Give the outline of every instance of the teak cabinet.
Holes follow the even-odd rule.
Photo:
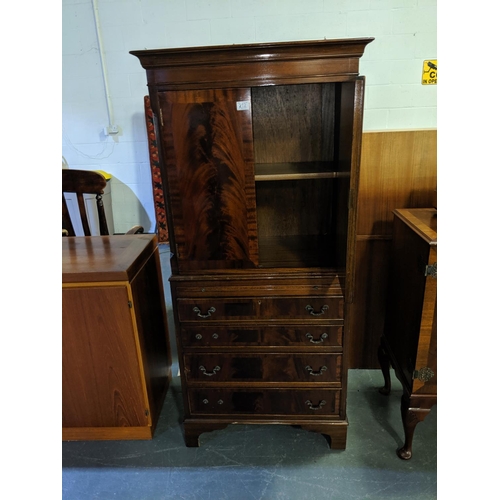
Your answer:
[[[384,376],[385,386],[379,391],[386,396],[391,391],[390,366],[394,367],[395,373],[403,387],[403,395],[401,401],[401,410],[405,436],[404,445],[396,451],[399,457],[406,460],[411,458],[413,435],[417,424],[425,418],[437,401],[437,209],[400,209],[394,211],[394,224],[392,248],[391,269],[389,279],[387,309],[385,326],[379,350],[379,359]]]
[[[62,237],[62,440],[151,439],[171,377],[171,366],[166,314],[157,242],[155,235],[115,235],[117,236]]]
[[[354,243],[365,78],[358,74],[359,60],[371,38],[133,51],[147,72],[149,92],[156,123],[172,251],[171,283],[184,401],[184,431],[187,446],[199,446],[199,434],[236,423],[297,425],[328,436],[332,448],[345,448],[347,431],[345,337],[349,332],[349,306],[353,299]]]

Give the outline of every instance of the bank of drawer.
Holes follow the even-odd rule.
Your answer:
[[[198,389],[188,389],[188,395],[189,405],[191,414],[209,414],[246,415],[300,415],[309,417],[338,416],[340,411],[340,402],[341,390],[319,389],[295,389],[291,390],[281,389],[229,389],[202,388]]]
[[[330,320],[343,318],[343,308],[344,304],[343,297],[273,297],[251,298],[217,298],[209,299],[187,298],[177,299],[178,312],[180,321],[199,321],[236,320],[253,320],[257,319],[276,320],[312,320],[319,319]]]
[[[244,354],[228,353],[214,354],[195,353],[184,355],[184,369],[187,382],[208,384],[210,383],[233,382],[237,383],[244,382],[289,383],[329,383],[340,386],[342,374],[342,355],[337,353],[313,354],[289,354],[266,353]]]
[[[286,347],[317,348],[322,347],[337,348],[342,346],[343,327],[341,324],[320,326],[313,325],[277,326],[250,326],[246,327],[218,325],[208,326],[187,326],[182,324],[180,329],[183,347],[257,347],[261,346],[268,347]]]

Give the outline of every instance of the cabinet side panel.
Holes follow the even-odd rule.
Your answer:
[[[167,320],[162,282],[159,272],[160,266],[158,250],[157,248],[135,279],[131,283],[136,320],[143,358],[146,385],[148,393],[150,410],[153,423],[155,423],[159,415],[164,398],[167,391],[171,374],[171,356],[169,344]]]
[[[345,256],[346,278],[346,299],[348,303],[352,303],[354,292],[354,280],[355,264],[354,260],[355,248],[355,232],[357,216],[357,195],[358,191],[362,134],[364,91],[364,77],[359,77],[356,81],[338,84],[336,112],[337,116],[336,124],[338,127],[336,133],[337,146],[335,153],[335,160],[338,170],[342,172],[348,172],[349,176],[338,179],[336,200],[337,226],[336,232],[337,236],[337,255]]]
[[[384,327],[389,262],[390,258],[391,241],[380,239],[364,239],[357,242],[356,246],[355,263],[356,267],[355,284],[356,293],[354,302],[349,306],[350,329],[346,347],[348,354],[349,368],[379,369],[379,364],[377,356],[377,350]]]
[[[63,288],[62,297],[62,421],[63,427],[134,427],[147,425],[147,421],[143,391],[132,322],[128,302],[128,294],[125,286],[109,287]]]
[[[406,381],[411,381],[416,364],[417,349],[420,332],[422,310],[426,281],[423,269],[428,260],[429,252],[429,245],[425,242],[403,222],[396,217],[394,223],[392,255],[388,289],[388,297],[385,326],[385,335],[395,360],[400,365],[393,367],[401,373]]]
[[[254,267],[258,261],[256,241],[255,190],[252,180],[253,176],[252,136],[250,90],[219,90],[209,91],[160,92],[160,104],[165,125],[162,131],[162,138],[165,144],[167,168],[179,270]]]

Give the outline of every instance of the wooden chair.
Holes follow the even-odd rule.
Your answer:
[[[84,194],[96,194],[97,211],[100,235],[109,235],[109,232],[102,197],[106,184],[106,180],[104,176],[97,172],[91,171],[66,169],[62,169],[62,232],[63,236],[75,236],[75,233],[66,202],[64,193],[76,193],[79,211],[85,237],[91,235],[90,228],[84,201]],[[124,234],[136,234],[144,232],[144,228],[139,225],[135,225]]]

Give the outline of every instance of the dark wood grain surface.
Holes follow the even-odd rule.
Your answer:
[[[224,324],[216,324],[212,326],[181,326],[181,333],[182,343],[185,349],[194,348],[199,349],[205,347],[218,348],[245,349],[263,347],[283,347],[303,350],[312,347],[315,351],[334,347],[341,348],[343,339],[343,325],[327,325],[317,326],[307,323],[305,324],[278,326],[263,326],[256,324],[249,326],[238,325],[234,326],[228,326]]]
[[[244,382],[249,386],[256,382],[265,382],[270,385],[281,386],[285,384],[305,385],[309,384],[318,385],[326,384],[330,387],[341,387],[342,354],[338,353],[315,353],[299,354],[277,353],[254,353],[250,354],[238,353],[209,354],[205,353],[196,354],[191,353],[186,355],[184,360],[186,380],[190,383],[198,383],[216,385],[227,383],[239,383]]]
[[[287,423],[326,435],[332,448],[345,449],[347,428],[346,405],[347,373],[344,350],[352,321],[349,309],[353,296],[356,216],[364,84],[364,78],[359,75],[359,59],[372,38],[171,49],[133,52],[146,70],[152,106],[160,125],[162,173],[168,179],[166,196],[173,258],[171,283],[184,405],[184,433],[187,446],[197,446],[200,433],[223,428],[230,423]],[[255,161],[259,164],[259,181],[255,182]],[[211,325],[222,329],[210,333]],[[285,175],[279,174],[286,162]]]
[[[373,38],[355,38],[351,39],[288,42],[239,45],[132,51],[131,54],[139,58],[141,64],[148,72],[148,84],[170,89],[195,88],[238,87],[319,82],[344,81],[357,75],[359,71],[359,58],[363,55],[366,45],[374,40]]]
[[[323,320],[342,319],[344,312],[344,302],[342,297],[276,297],[242,298],[226,297],[228,298],[200,299],[180,298],[176,301],[180,320],[193,322],[227,320],[253,320],[264,319],[269,322],[282,321],[291,321],[295,319],[316,321]]]
[[[267,415],[281,416],[285,418],[290,415],[301,415],[306,418],[311,418],[339,416],[339,404],[341,391],[329,389],[306,389],[296,388],[292,390],[280,389],[246,388],[232,389],[208,388],[204,389],[194,388],[188,391],[190,410],[192,414],[218,415],[222,414],[231,415],[246,415],[251,418]]]
[[[236,102],[250,102],[249,91],[214,90],[193,92],[183,91],[165,93],[162,97],[163,107],[168,118],[163,136],[167,153],[167,173],[172,195],[171,201],[178,265],[182,270],[204,267],[247,267],[257,265],[258,259],[255,237],[256,226],[251,214],[255,212],[255,187],[250,180],[253,176],[253,159],[250,148],[244,145],[252,142],[251,118],[248,111],[237,111]]]
[[[141,235],[130,235],[102,236],[90,237],[70,237],[62,238],[62,283],[112,281],[129,281],[145,261],[153,252],[157,244],[157,236],[145,234]]]

